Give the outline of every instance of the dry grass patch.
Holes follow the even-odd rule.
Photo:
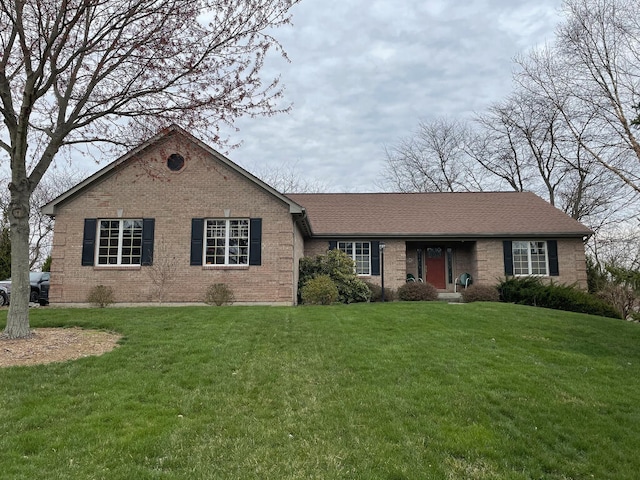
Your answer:
[[[122,335],[109,332],[76,328],[39,328],[33,330],[34,335],[27,339],[0,340],[0,367],[21,366],[43,364],[66,361],[91,356],[101,355],[114,349]]]

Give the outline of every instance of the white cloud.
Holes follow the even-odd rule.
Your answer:
[[[232,143],[242,141],[242,146],[228,153],[229,157],[246,168],[258,170],[264,165],[280,166],[284,162],[298,163],[297,169],[328,184],[336,191],[372,191],[384,165],[384,147],[411,133],[420,120],[443,116],[463,118],[506,96],[511,88],[512,58],[518,53],[552,38],[561,0],[476,0],[462,3],[444,0],[304,0],[292,9],[294,26],[274,31],[288,53],[291,64],[274,55],[266,64],[265,78],[280,75],[285,86],[285,101],[294,103],[290,114],[238,120],[239,132],[229,131]]]

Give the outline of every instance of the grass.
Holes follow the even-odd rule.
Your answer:
[[[211,307],[103,309],[40,309],[32,311],[32,327],[77,326],[114,330],[125,335],[120,347],[104,356],[34,367],[14,367],[0,370],[0,471],[3,479],[573,479],[634,479],[638,477],[637,433],[640,428],[640,326],[616,320],[507,304],[394,303],[323,307]]]

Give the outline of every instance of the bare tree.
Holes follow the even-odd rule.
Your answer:
[[[469,132],[466,124],[457,121],[440,118],[432,121],[421,121],[414,135],[401,139],[396,145],[386,149],[386,164],[384,172],[385,183],[384,187],[403,192],[449,192],[482,189],[482,183],[470,169],[465,147],[469,137]]]
[[[564,0],[564,8],[566,19],[559,27],[555,44],[543,49],[535,51],[517,60],[522,70],[517,79],[524,88],[531,88],[544,93],[560,112],[575,140],[595,159],[604,167],[619,177],[628,187],[640,193],[640,145],[637,131],[632,124],[637,115],[636,107],[640,104],[640,86],[638,79],[640,72],[640,3],[634,0]],[[584,124],[590,124],[589,133],[585,135]]]
[[[179,123],[213,142],[221,143],[218,127],[243,115],[273,114],[286,109],[278,106],[282,92],[277,79],[265,82],[260,77],[264,59],[270,48],[283,52],[273,35],[273,28],[289,22],[289,9],[297,0],[133,0],[126,2],[115,0],[0,0],[0,112],[3,122],[0,145],[10,159],[11,172],[9,218],[11,230],[13,295],[4,336],[11,338],[30,336],[28,310],[29,282],[28,275],[30,198],[57,153],[62,149],[91,142],[94,148],[101,146],[128,147],[170,123]]]
[[[30,220],[29,243],[30,247],[29,260],[29,269],[31,270],[42,264],[51,251],[54,221],[52,217],[45,215],[41,212],[41,207],[54,199],[81,181],[82,175],[80,171],[65,166],[60,168],[50,168],[33,192],[30,201]]]
[[[469,147],[470,156],[481,166],[515,191],[524,191],[531,188],[532,179],[537,178],[537,172],[541,171],[550,180],[550,165],[544,165],[549,156],[543,147],[545,134],[550,130],[549,124],[541,127],[541,119],[530,115],[537,110],[516,94],[512,94],[507,100],[493,104],[485,113],[477,115],[475,136]]]
[[[624,189],[620,180],[603,166],[576,140],[563,115],[545,95],[534,90],[517,89],[504,101],[493,104],[486,112],[477,116],[474,141],[470,143],[470,156],[483,168],[490,172],[515,191],[533,191],[574,218],[587,223],[594,229],[600,227],[603,222],[620,218],[613,215],[628,206],[630,192]],[[584,136],[589,134],[590,122],[584,122],[578,135]]]
[[[293,163],[286,163],[284,162],[279,165],[275,166],[262,165],[255,173],[256,176],[281,193],[319,193],[326,192],[329,188],[326,182],[319,180],[305,177],[304,173],[300,171],[299,163],[297,161]]]
[[[152,257],[152,262],[146,270],[150,278],[155,290],[154,295],[160,305],[165,301],[169,292],[169,288],[175,280],[176,271],[179,265],[179,261],[175,254],[175,249],[171,248],[163,238],[154,247],[154,251]]]
[[[615,265],[631,269],[640,270],[640,226],[636,221],[636,225],[626,222],[609,228],[605,231],[598,233],[598,242],[589,242],[587,245],[588,251],[596,263],[600,265]]]
[[[80,172],[67,167],[50,169],[34,190],[30,198],[29,239],[29,270],[41,266],[50,251],[54,221],[50,216],[42,214],[40,207],[49,202],[79,182],[83,176]],[[0,209],[4,219],[8,218],[8,210],[11,199],[9,190],[0,191]],[[0,184],[7,184],[10,180],[2,179]]]

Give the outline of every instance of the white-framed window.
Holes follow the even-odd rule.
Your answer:
[[[547,276],[549,273],[547,241],[512,241],[513,267],[513,275],[532,275]]]
[[[337,244],[337,248],[350,256],[355,263],[356,267],[356,274],[361,275],[371,275],[371,242],[345,241],[339,241]]]
[[[142,243],[143,219],[102,219],[98,221],[97,265],[101,266],[140,265],[142,254]]]
[[[204,263],[207,265],[249,265],[249,219],[207,219],[205,222]]]

